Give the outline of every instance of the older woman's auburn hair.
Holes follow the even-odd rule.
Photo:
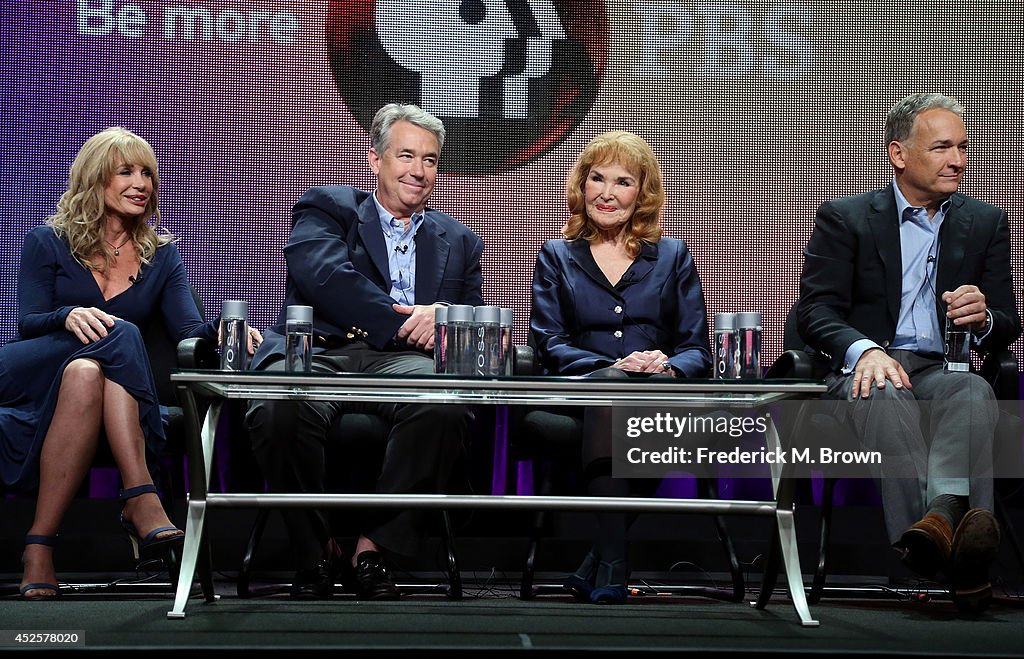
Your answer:
[[[102,272],[113,263],[113,251],[104,238],[104,220],[106,212],[104,198],[105,189],[121,165],[137,165],[150,170],[152,177],[152,190],[145,211],[132,226],[125,227],[141,261],[147,264],[158,247],[173,240],[173,236],[164,230],[158,234],[156,229],[159,225],[158,198],[158,166],[152,147],[143,138],[122,127],[110,127],[88,139],[78,152],[70,169],[67,190],[58,202],[56,212],[47,220],[54,231],[68,240],[72,255],[87,269]],[[153,226],[148,220],[154,218]]]
[[[638,136],[628,131],[610,131],[597,136],[584,149],[570,173],[566,185],[567,203],[571,216],[561,233],[568,240],[582,239],[593,242],[599,233],[586,214],[584,188],[592,167],[616,163],[638,176],[638,193],[634,214],[626,226],[626,250],[632,258],[639,254],[642,243],[655,244],[661,238],[660,214],[664,204],[665,196],[660,167],[655,155],[648,143]]]

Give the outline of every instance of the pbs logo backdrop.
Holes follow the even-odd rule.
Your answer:
[[[388,102],[416,103],[444,121],[447,133],[440,169],[445,173],[484,174],[511,170],[537,158],[557,145],[585,117],[596,97],[608,55],[609,29],[604,0],[331,0],[328,11],[327,45],[334,78],[342,97],[362,126],[368,130],[375,111]]]

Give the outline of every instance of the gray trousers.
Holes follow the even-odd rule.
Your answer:
[[[984,379],[973,373],[944,371],[942,360],[896,349],[888,354],[901,364],[909,376],[912,389],[898,389],[887,381],[884,390],[874,389],[868,399],[851,399],[853,375],[830,374],[826,379],[829,397],[838,400],[837,413],[851,423],[861,444],[867,450],[880,451],[884,462],[874,473],[879,482],[887,531],[892,542],[897,541],[906,529],[924,516],[928,505],[936,496],[947,494],[967,496],[971,507],[991,509],[993,505],[992,456],[993,435],[999,412],[993,390]]]
[[[330,427],[337,414],[352,412],[378,415],[391,425],[383,465],[375,487],[377,493],[437,493],[443,491],[460,451],[472,413],[468,407],[444,404],[412,404],[317,401],[302,402],[254,400],[250,404],[246,419],[254,452],[272,492],[322,493],[327,468],[324,449]],[[400,352],[375,350],[364,343],[356,342],[313,356],[313,371],[374,373],[393,376],[434,374],[433,360],[422,353],[411,351]],[[415,554],[420,540],[423,514],[419,511],[382,512],[371,519],[360,532],[388,551],[409,555]],[[332,535],[325,516],[315,510],[285,509],[284,513],[297,569],[309,567],[321,558],[326,542]],[[284,361],[276,361],[265,370],[284,370]]]

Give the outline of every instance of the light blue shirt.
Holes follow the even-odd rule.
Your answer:
[[[893,184],[899,221],[902,270],[901,299],[895,337],[890,349],[906,350],[922,354],[943,355],[945,327],[940,328],[936,310],[935,281],[940,242],[939,231],[950,204],[949,198],[943,202],[932,218],[928,217],[927,209],[910,205],[894,180]],[[843,373],[851,373],[864,352],[880,346],[870,339],[859,339],[846,350]],[[989,327],[985,334],[973,337],[976,343],[985,337],[991,329],[991,315],[989,311]]]
[[[415,235],[424,220],[423,212],[413,214],[407,228],[403,221],[397,218],[382,206],[374,191],[373,198],[377,208],[388,254],[388,263],[391,286],[389,294],[397,303],[404,305],[413,305],[415,301],[416,252]]]
[[[941,226],[950,203],[948,199],[940,205],[933,217],[929,218],[927,209],[910,205],[894,181],[893,185],[900,224],[900,241],[902,265],[902,278],[901,301],[895,336],[891,348],[925,354],[943,354],[944,327],[940,329],[936,311],[936,268],[939,250],[939,235]]]

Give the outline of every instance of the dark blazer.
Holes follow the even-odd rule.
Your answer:
[[[705,377],[711,364],[705,303],[699,277],[685,243],[678,239],[662,238],[656,245],[645,245],[616,286],[612,286],[595,261],[586,240],[551,240],[544,244],[537,258],[532,287],[531,334],[542,364],[547,373],[571,375],[584,374],[607,366],[635,351],[659,349],[667,355],[676,371],[687,377]]]
[[[814,230],[804,251],[805,260],[797,311],[799,331],[807,345],[821,352],[836,371],[843,369],[846,350],[858,339],[868,338],[887,349],[895,338],[902,288],[902,270],[899,225],[894,189],[891,184],[887,188],[823,203],[817,211]],[[945,327],[945,307],[940,294],[966,284],[976,285],[986,297],[986,303],[992,314],[993,328],[977,348],[985,352],[1005,348],[1022,333],[1012,285],[1009,235],[1006,211],[961,194],[954,194],[940,230],[940,250],[937,258],[936,309],[940,329]]]
[[[286,296],[277,324],[266,331],[263,343],[253,359],[252,368],[257,368],[267,357],[284,353],[285,308],[289,305],[308,305],[313,307],[315,345],[361,340],[378,350],[390,347],[397,331],[408,317],[393,311],[386,247],[378,212],[371,193],[346,186],[311,187],[298,201],[292,210],[292,230],[284,251],[287,264]],[[415,304],[446,302],[454,304],[482,305],[480,259],[483,247],[482,240],[473,231],[446,214],[427,208],[423,223],[415,235],[416,255]]]

